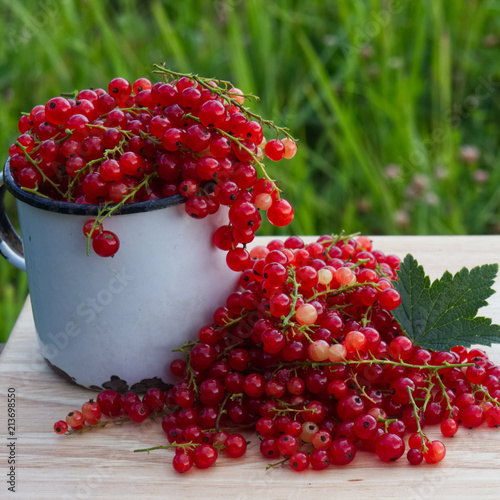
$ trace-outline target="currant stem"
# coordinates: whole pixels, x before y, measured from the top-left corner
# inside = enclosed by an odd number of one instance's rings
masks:
[[[359,232],[353,233],[346,235],[343,229],[339,235],[335,234],[332,234],[332,239],[327,248],[326,246],[326,251],[328,251],[340,241],[348,241],[348,240],[360,235],[361,233]],[[329,241],[327,240],[322,243],[326,243]]]
[[[433,377],[437,380],[440,387],[442,393],[446,400],[447,408],[450,412],[450,414],[453,414],[453,408],[451,404],[451,402],[448,395],[446,391],[446,388],[440,377],[437,373],[434,374],[437,376]]]
[[[178,448],[191,450],[199,446],[204,443],[196,443],[191,441],[186,443],[174,443],[167,445],[159,445],[152,447],[141,449],[137,449],[133,452],[146,452],[148,455],[152,451],[163,449],[169,450],[172,449],[178,449]],[[224,449],[224,445],[215,445],[214,448],[220,451],[220,450]]]
[[[429,402],[431,399],[432,395],[432,391],[435,386],[436,385],[432,382],[433,376],[435,374],[429,373],[427,379],[428,384],[425,388],[426,395],[424,401],[424,403],[422,407],[422,411],[426,412],[425,411]],[[444,393],[444,395],[447,399],[447,404],[450,409],[451,407],[450,402],[448,397],[446,393]]]
[[[64,196],[64,195],[57,185],[48,177],[47,176],[39,166],[31,157],[28,153],[25,146],[24,146],[18,141],[16,141],[16,145],[22,150],[25,157],[36,169],[41,175],[44,181],[48,182],[57,192],[59,195]]]
[[[235,106],[244,114],[248,117],[254,119],[260,123],[274,129],[279,136],[280,132],[293,141],[297,142],[289,132],[289,128],[276,126],[273,121],[264,119],[239,103],[235,97],[231,97],[230,91],[235,88],[231,82],[214,78],[209,78],[201,77],[195,74],[175,72],[166,68],[162,65],[154,64],[156,71],[152,72],[175,79],[182,78],[188,78],[195,81],[201,86],[213,93],[217,95],[231,105]],[[259,101],[258,97],[252,94],[242,94],[243,97],[252,99]],[[213,84],[214,82],[223,87],[223,88]]]
[[[221,404],[220,407],[216,420],[215,425],[215,432],[219,432],[219,426],[221,415],[227,412],[224,408],[226,403],[227,403],[228,399],[230,399],[231,395],[230,393],[227,393],[224,398],[224,399]]]
[[[357,375],[356,373],[352,373],[352,377],[351,379],[354,383],[355,385],[358,389],[361,395],[362,395],[367,399],[373,403],[375,406],[376,404],[376,403],[374,399],[369,396],[366,392],[365,387],[360,385],[359,381],[357,379]]]
[[[475,365],[472,363],[462,363],[452,364],[446,363],[442,365],[418,365],[406,363],[405,361],[394,361],[386,359],[379,359],[374,358],[365,360],[364,359],[352,360],[345,359],[344,361],[334,362],[325,362],[305,361],[293,363],[280,363],[273,366],[278,369],[289,366],[296,366],[311,367],[315,368],[323,366],[354,365],[354,366],[365,365],[371,365],[384,364],[420,370],[438,371],[439,370],[453,368],[461,368]]]
[[[274,467],[286,464],[287,463],[289,459],[287,458],[284,459],[280,461],[275,463],[269,464],[266,466],[265,470],[267,470]]]
[[[299,295],[299,284],[296,278],[296,274],[294,269],[290,268],[288,272],[289,276],[288,281],[294,284],[294,289],[291,295],[292,299],[292,303],[290,311],[288,315],[284,318],[283,323],[283,328],[287,326],[290,320],[295,314],[296,310],[296,306]]]
[[[482,387],[479,385],[477,385],[475,390],[474,393],[481,392],[485,396],[487,400],[493,403],[497,406],[500,406],[500,401],[498,398],[494,398],[490,395],[488,390],[486,390]]]
[[[420,424],[420,420],[418,412],[419,409],[414,399],[412,394],[413,390],[409,385],[407,388],[409,396],[410,402],[413,408],[413,412],[415,419],[417,427],[417,431],[421,438],[422,443],[421,450],[425,454],[428,450],[426,443],[427,437],[425,433],[423,432]]]
[[[133,451],[136,452],[145,452],[148,454],[152,451],[161,449],[165,449],[168,450],[177,448],[192,449],[202,443],[195,443],[191,441],[187,443],[174,443],[167,445],[158,445],[156,446],[143,449],[137,449]]]
[[[23,191],[31,193],[46,199],[50,199],[50,197],[44,194],[39,192],[35,187],[35,189],[31,188],[26,188],[28,187],[21,186],[21,188]]]

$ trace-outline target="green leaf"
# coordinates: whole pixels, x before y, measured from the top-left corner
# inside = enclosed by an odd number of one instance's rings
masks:
[[[394,287],[400,294],[402,299],[401,305],[393,311],[393,315],[406,335],[417,345],[423,348],[434,350],[448,350],[454,346],[460,345],[468,347],[474,344],[489,345],[500,342],[500,326],[492,323],[490,319],[476,316],[479,309],[487,304],[487,299],[495,292],[492,288],[498,269],[498,264],[489,264],[476,267],[471,270],[464,268],[454,275],[446,271],[441,278],[431,283],[429,278],[413,256],[409,253],[401,264]]]

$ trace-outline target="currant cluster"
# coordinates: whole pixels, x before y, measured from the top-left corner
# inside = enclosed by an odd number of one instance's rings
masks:
[[[97,397],[107,402],[112,392],[117,414],[102,410],[103,414],[118,417],[120,411],[128,414],[128,420],[161,416],[167,443],[143,451],[175,448],[174,469],[183,473],[194,465],[201,468],[214,464],[221,449],[232,458],[244,455],[247,443],[240,433],[244,429],[254,429],[260,438],[260,453],[274,465],[287,463],[296,471],[350,464],[359,450],[373,452],[384,462],[396,461],[406,453],[409,464],[436,463],[444,458],[446,451],[442,441],[429,439],[424,431],[425,425],[439,425],[444,438],[455,435],[460,425],[470,429],[485,423],[490,427],[500,427],[500,370],[481,349],[456,346],[449,351],[433,351],[417,346],[402,332],[391,313],[402,301],[393,284],[400,259],[375,250],[367,237],[323,236],[307,246],[298,236],[255,247],[250,252],[252,267],[241,273],[239,290],[230,294],[225,305],[214,311],[213,322],[200,328],[197,340],[176,349],[183,355],[171,363],[170,370],[179,380],[166,394],[155,392],[154,403],[148,401],[150,390],[141,401],[134,395],[105,391]],[[76,420],[72,411],[64,422],[56,423],[56,433],[79,432],[106,425],[114,420],[96,421],[93,412],[85,423],[84,409]]]
[[[163,80],[154,84],[146,78],[140,78],[132,84],[123,78],[114,78],[105,89],[86,89],[68,96],[53,97],[46,104],[36,106],[19,120],[20,135],[9,150],[10,165],[13,176],[22,189],[47,198],[83,204],[95,204],[101,207],[98,217],[85,223],[84,233],[96,253],[104,257],[113,256],[120,246],[116,234],[104,230],[103,221],[125,204],[168,197],[178,194],[185,196],[185,210],[193,218],[201,219],[218,211],[221,205],[229,207],[229,224],[222,227],[215,236],[216,246],[228,251],[227,261],[231,270],[240,271],[249,265],[249,254],[244,245],[251,242],[261,223],[260,211],[265,211],[270,222],[277,226],[287,226],[294,216],[291,204],[280,196],[280,190],[267,173],[263,162],[264,156],[273,161],[294,157],[297,147],[286,128],[281,128],[253,113],[243,105],[246,99],[255,97],[241,91],[228,82],[172,72],[159,65],[157,71]],[[263,124],[271,129],[276,137],[266,141],[264,136]]]

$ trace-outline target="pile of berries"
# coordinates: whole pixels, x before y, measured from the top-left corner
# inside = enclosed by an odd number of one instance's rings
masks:
[[[229,223],[218,230],[214,238],[216,246],[227,251],[227,263],[232,270],[241,271],[250,265],[250,257],[244,245],[251,242],[261,223],[260,211],[265,211],[270,222],[277,226],[286,226],[292,221],[294,213],[291,204],[280,196],[280,190],[267,173],[263,161],[265,157],[273,161],[294,157],[297,147],[287,130],[253,113],[243,105],[246,99],[255,97],[241,91],[228,82],[173,72],[158,65],[157,72],[163,80],[154,84],[146,78],[140,78],[132,84],[123,78],[114,78],[106,89],[86,89],[66,97],[54,97],[45,104],[36,106],[19,120],[20,135],[9,150],[11,174],[23,190],[54,200],[101,206],[97,217],[86,222],[83,232],[97,254],[103,257],[113,256],[120,249],[117,234],[104,230],[103,221],[125,204],[181,195],[185,198],[185,210],[191,217],[201,219],[218,211],[221,205],[229,207]],[[266,141],[262,125],[270,128],[275,137]]]
[[[214,465],[220,451],[232,458],[243,456],[248,444],[241,433],[250,428],[257,432],[261,454],[274,465],[287,464],[296,471],[350,464],[359,450],[373,452],[384,462],[394,461],[406,454],[409,464],[436,463],[444,458],[446,451],[442,440],[431,441],[424,432],[425,425],[439,425],[444,438],[454,436],[460,424],[466,428],[479,427],[484,421],[490,427],[500,427],[500,370],[481,349],[456,346],[449,351],[436,352],[414,345],[411,339],[402,333],[391,312],[402,300],[393,285],[400,259],[375,250],[367,237],[323,236],[307,246],[298,236],[255,247],[250,252],[252,267],[241,273],[239,290],[230,294],[225,304],[214,312],[213,323],[200,328],[197,341],[186,344],[177,350],[184,356],[171,362],[170,370],[179,380],[167,393],[151,388],[141,399],[135,394],[106,390],[97,395],[97,402],[88,402],[55,425],[55,432],[62,434],[83,432],[115,422],[140,422],[148,418],[160,419],[167,443],[146,449],[174,449],[173,468],[184,473],[193,466],[204,468]]]

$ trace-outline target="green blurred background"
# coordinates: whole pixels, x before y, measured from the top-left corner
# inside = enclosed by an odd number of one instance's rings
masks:
[[[165,62],[170,69],[231,80],[237,87],[262,97],[252,110],[289,128],[301,144],[296,158],[271,166],[271,175],[280,180],[286,196],[295,206],[296,218],[287,233],[314,234],[337,232],[342,229],[370,234],[461,234],[500,233],[500,166],[497,154],[500,99],[500,2],[496,0],[338,0],[334,1],[314,0],[165,0],[121,1],[79,0],[1,0],[0,31],[2,42],[0,53],[0,142],[6,158],[9,145],[16,139],[19,114],[60,93],[90,87],[106,87],[110,79],[119,75],[131,80],[149,75],[154,62]],[[6,339],[27,293],[26,277],[0,258],[0,341]],[[15,218],[14,200],[7,198],[8,212]],[[260,234],[279,233],[265,225]]]

